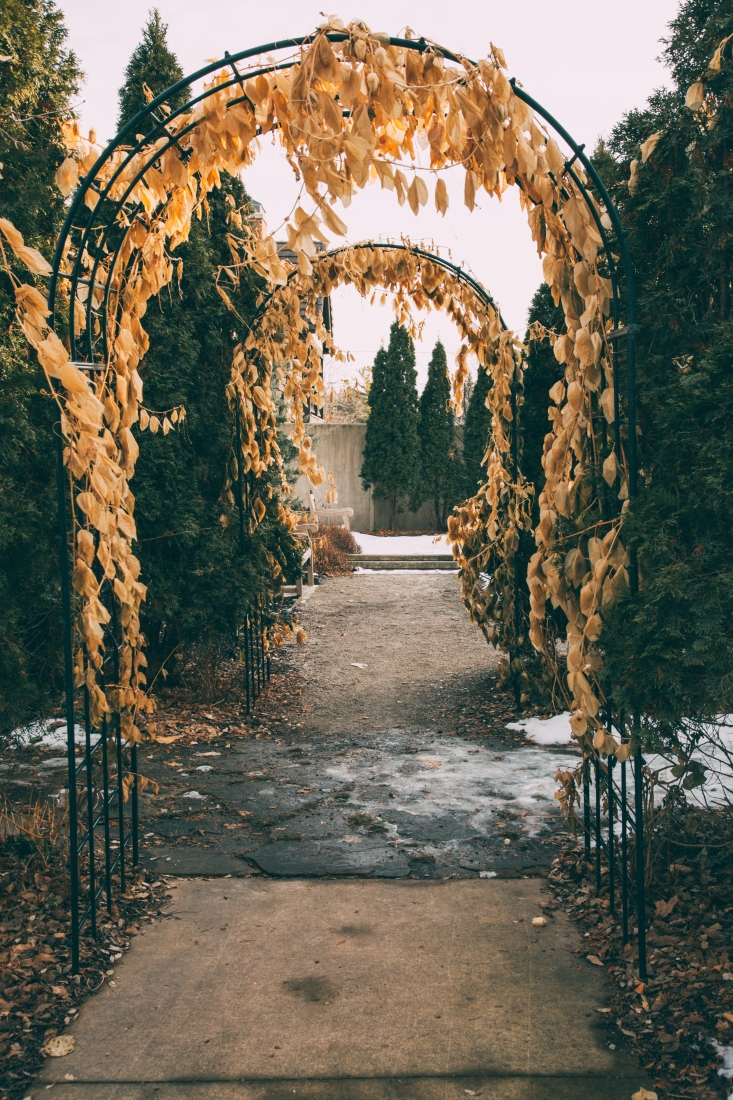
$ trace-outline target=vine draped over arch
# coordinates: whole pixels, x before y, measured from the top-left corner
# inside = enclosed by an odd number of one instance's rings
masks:
[[[555,355],[565,368],[565,379],[553,387],[536,553],[530,565],[531,640],[544,650],[546,600],[562,608],[568,619],[567,695],[581,743],[594,732],[597,746],[613,752],[616,744],[601,720],[600,639],[604,614],[629,583],[616,502],[628,496],[627,456],[621,430],[612,351],[607,336],[616,299],[610,213],[593,197],[580,162],[567,159],[538,116],[508,79],[502,51],[492,45],[489,57],[475,63],[432,44],[372,34],[361,21],[345,27],[336,20],[324,25],[283,61],[263,60],[261,50],[225,57],[152,100],[144,110],[159,122],[148,136],[136,135],[134,118],[102,153],[71,126],[67,132],[69,156],[58,172],[59,187],[73,198],[52,267],[29,251],[12,225],[0,222],[7,243],[40,274],[52,274],[48,300],[36,287],[16,286],[19,320],[51,382],[59,404],[66,463],[73,478],[74,510],[83,517],[76,533],[74,583],[81,602],[76,625],[87,659],[80,652],[76,676],[88,678],[95,724],[109,705],[122,709],[126,736],[137,740],[136,709],[147,706],[138,610],[145,593],[134,553],[134,498],[130,488],[138,452],[133,427],[140,422],[142,384],[137,368],[148,346],[143,320],[148,301],[175,277],[176,251],[223,172],[240,173],[255,157],[258,136],[275,131],[313,209],[298,205],[286,228],[306,297],[329,275],[320,268],[315,242],[347,230],[334,209],[375,178],[417,214],[430,198],[416,146],[428,156],[436,207],[444,214],[449,196],[441,171],[454,165],[462,168],[464,202],[473,211],[480,190],[496,197],[515,184],[555,299],[564,308],[565,330],[555,341]],[[230,387],[238,393],[245,363],[253,401],[267,420],[271,412],[270,371],[274,362],[284,371],[296,405],[307,390],[318,394],[317,363],[306,340],[288,375],[267,321],[260,341],[244,347]],[[272,237],[253,242],[243,230],[242,211],[230,210],[232,268],[250,259],[273,287],[286,283],[288,274]],[[122,631],[121,672],[113,701],[100,689],[93,671],[101,666],[107,610],[99,595],[105,579],[113,586]],[[479,525],[490,541],[494,510],[505,508],[501,476],[493,468],[494,485],[454,531],[460,557],[469,528]],[[198,78],[209,79],[202,92],[179,109],[169,111],[166,96]],[[247,456],[253,468],[269,459],[272,424],[264,421],[265,450],[249,433]],[[304,433],[295,425],[302,467],[319,476]],[[493,335],[479,334],[474,348],[484,366]],[[512,408],[503,401],[494,453],[503,464],[501,417]],[[506,528],[527,522],[525,503]],[[515,358],[515,345],[502,351],[497,362]],[[494,383],[503,387],[507,376],[499,370]],[[281,309],[294,309],[286,292]]]

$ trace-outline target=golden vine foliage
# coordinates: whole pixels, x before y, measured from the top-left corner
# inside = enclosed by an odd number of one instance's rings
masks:
[[[93,216],[99,203],[119,203],[114,228],[123,235],[118,248],[110,244],[108,220],[63,242],[62,281],[78,288],[69,307],[75,332],[102,361],[92,376],[70,362],[69,349],[48,326],[48,304],[36,287],[16,287],[19,320],[57,392],[76,506],[86,519],[77,534],[74,582],[81,599],[78,627],[89,662],[77,672],[90,678],[96,723],[106,705],[123,706],[125,735],[136,739],[135,707],[146,706],[138,610],[145,593],[131,546],[135,537],[134,500],[129,487],[138,453],[132,427],[141,421],[142,384],[137,367],[149,344],[143,325],[147,302],[172,280],[177,266],[173,254],[223,172],[239,174],[256,156],[257,137],[274,131],[313,206],[310,212],[298,205],[287,227],[288,244],[297,256],[300,294],[310,301],[336,280],[317,258],[316,243],[347,229],[332,207],[375,179],[417,214],[430,198],[415,146],[429,154],[436,208],[445,214],[449,195],[440,171],[455,164],[464,171],[463,199],[472,211],[479,191],[498,196],[515,183],[555,299],[562,302],[567,329],[554,346],[566,380],[554,389],[551,428],[545,443],[546,484],[529,580],[532,594],[532,642],[543,650],[546,600],[565,608],[569,621],[568,685],[573,705],[591,729],[599,728],[598,645],[604,610],[626,585],[625,556],[615,521],[606,535],[562,550],[558,531],[563,519],[577,532],[591,507],[585,475],[606,447],[598,427],[598,411],[611,423],[614,413],[610,351],[606,343],[610,286],[599,263],[600,223],[609,225],[605,210],[586,203],[579,186],[586,181],[577,162],[570,172],[560,148],[506,79],[504,55],[495,46],[486,60],[447,62],[437,45],[415,50],[394,46],[358,21],[346,27],[333,19],[295,54],[292,66],[250,76],[229,66],[214,75],[199,103],[167,115],[157,137],[140,137],[99,159],[96,146],[68,129],[69,156],[59,170],[58,184],[68,195],[81,177],[82,199]],[[303,333],[295,287],[285,288],[288,272],[271,237],[250,245],[257,268],[283,295],[236,354],[229,399],[240,408],[244,429],[241,461],[255,472],[275,459],[271,375],[274,363],[295,413],[301,466],[315,481],[321,476],[302,427],[302,407],[308,393],[321,398],[316,341]],[[506,403],[500,390],[517,366],[517,348],[495,323],[469,324],[456,384],[460,392],[469,349],[495,377],[497,413],[492,486],[455,527],[459,557],[471,530],[484,525],[489,541],[512,546],[515,531],[526,523],[528,490],[505,473]],[[123,638],[123,668],[116,698],[106,701],[91,671],[99,666],[108,611],[100,601],[95,562],[114,586]],[[412,286],[415,304],[429,300],[461,315],[461,297],[442,271]],[[625,456],[614,448],[603,457],[603,474],[616,496],[625,496]],[[241,213],[231,211],[233,264],[246,252]],[[349,277],[356,286],[368,280],[355,251],[349,258]],[[21,260],[23,246],[0,226]],[[85,281],[69,279],[78,267]],[[465,558],[466,577],[475,567]]]

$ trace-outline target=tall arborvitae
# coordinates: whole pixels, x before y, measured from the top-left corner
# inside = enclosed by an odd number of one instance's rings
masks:
[[[380,349],[374,361],[372,383],[369,393],[369,412],[361,473],[365,488],[373,487],[375,499],[384,499],[388,502],[390,529],[394,529],[396,511],[401,502],[415,493],[419,482],[420,464],[420,444],[418,435],[419,411],[416,377],[414,344],[406,329],[395,320],[391,328],[388,350]]]
[[[729,42],[718,74],[705,77],[705,108],[695,113],[685,106],[686,89],[704,73],[719,41],[733,32],[733,7],[718,0],[686,0],[671,26],[664,53],[674,81],[673,89],[655,92],[645,109],[629,113],[613,132],[608,147],[599,149],[596,160],[620,208],[635,266],[641,331],[637,339],[640,485],[624,525],[624,543],[635,542],[639,551],[640,587],[638,597],[618,607],[603,633],[604,669],[616,706],[641,713],[648,730],[674,738],[684,719],[701,721],[733,710],[733,381],[733,175],[730,169],[733,140],[733,67]],[[656,133],[659,137],[650,157],[641,164],[640,144]],[[631,161],[637,161],[634,184],[629,185]]]
[[[278,518],[278,499],[274,478],[263,478],[261,495],[267,506],[267,517],[248,540],[244,557],[240,552],[236,510],[225,527],[219,519],[225,509],[221,498],[234,425],[224,396],[231,369],[233,347],[241,333],[241,323],[226,309],[214,286],[217,267],[232,261],[227,241],[227,211],[248,201],[240,180],[222,174],[221,188],[210,192],[201,219],[193,219],[189,240],[175,251],[172,259],[183,261],[182,275],[149,302],[144,321],[151,345],[140,370],[145,384],[144,406],[161,411],[183,403],[188,415],[179,430],[166,436],[139,433],[140,452],[134,482],[140,560],[149,595],[141,616],[153,663],[163,660],[174,648],[221,637],[233,638],[243,610],[271,572],[266,555],[272,551],[286,573],[292,570],[295,543]],[[180,66],[165,44],[165,29],[155,11],[128,68],[131,82],[120,91],[121,122],[137,108],[137,90],[142,82],[158,91],[180,75]],[[244,280],[239,288],[227,286],[240,317],[245,319],[253,314],[256,290],[253,281]]]
[[[53,434],[54,410],[45,378],[24,338],[13,325],[14,293],[6,274],[0,274],[0,737],[19,723],[47,712],[60,686],[61,654],[59,575]],[[0,60],[0,212],[14,223],[28,242],[50,257],[65,211],[63,199],[54,183],[54,172],[65,156],[59,122],[71,117],[71,106],[78,92],[80,74],[74,55],[65,49],[66,32],[61,14],[49,0],[5,0],[0,28],[0,55],[10,60]],[[6,250],[6,257],[15,266],[21,282],[34,282],[33,276]],[[36,280],[40,288],[45,290],[45,280]]]
[[[119,98],[118,130],[138,113],[150,99],[150,93],[154,98],[182,79],[184,74],[176,58],[167,45],[167,24],[163,23],[158,8],[153,8],[143,32],[143,40],[133,52],[125,71],[125,81],[118,94]],[[172,109],[183,106],[190,97],[190,88],[185,86],[168,100],[166,105]],[[146,134],[156,123],[152,116],[148,115],[139,120],[137,131]]]
[[[518,417],[520,444],[520,467],[524,477],[535,486],[535,497],[536,523],[540,520],[536,504],[545,479],[542,461],[545,437],[549,430],[548,411],[550,404],[549,391],[556,381],[563,377],[564,367],[556,360],[549,336],[542,339],[529,339],[529,332],[525,339],[528,349],[524,372],[523,395]],[[554,305],[550,288],[543,282],[534,295],[528,318],[530,326],[538,322],[549,332],[562,333],[564,322],[563,307]]]
[[[484,369],[480,368],[471,396],[466,414],[463,437],[463,457],[465,472],[465,496],[472,496],[481,484],[486,480],[487,472],[483,461],[489,442],[491,426],[491,414],[485,403],[491,387],[491,377]]]
[[[462,496],[464,478],[462,461],[457,451],[454,419],[451,403],[451,394],[446,355],[443,343],[439,339],[434,348],[428,370],[428,378],[419,402],[420,416],[419,428],[420,450],[420,482],[415,498],[416,504],[427,500],[432,503],[436,529],[444,530],[448,513]]]

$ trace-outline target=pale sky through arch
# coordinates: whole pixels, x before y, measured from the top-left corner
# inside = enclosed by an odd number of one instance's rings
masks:
[[[491,40],[505,51],[509,72],[589,150],[629,109],[643,106],[652,90],[670,81],[658,58],[668,23],[680,8],[677,0],[615,0],[613,6],[599,0],[525,0],[523,4],[485,0],[365,0],[331,9],[345,21],[360,17],[374,30],[399,35],[408,24],[416,33],[475,59],[486,56]],[[243,3],[239,0],[129,0],[122,6],[107,0],[57,0],[66,17],[70,44],[87,76],[79,108],[83,127],[95,127],[101,141],[113,136],[116,128],[117,94],[130,55],[138,43],[151,6],[157,6],[169,27],[168,40],[185,72],[194,72],[209,59],[281,38],[307,34],[322,20],[321,5],[301,0],[283,0],[270,4]],[[463,204],[463,171],[454,169],[446,175],[451,205],[444,219],[433,209],[434,180],[426,176],[431,199],[418,217],[377,184],[356,195],[348,209],[336,208],[348,227],[348,240],[400,238],[405,233],[414,241],[436,242],[442,254],[465,266],[489,289],[508,323],[522,335],[531,298],[541,280],[540,264],[514,188],[509,188],[502,204],[482,192],[472,215]],[[328,370],[337,379],[370,363],[393,318],[391,306],[367,306],[353,290],[339,289],[334,294],[335,337],[340,348],[354,352],[356,364]],[[268,136],[262,143],[262,154],[242,178],[249,192],[265,206],[269,228],[275,229],[291,209],[298,190],[291,170]],[[422,389],[433,344],[440,334],[451,362],[459,345],[458,334],[444,315],[433,312],[427,317],[423,341],[417,345],[418,385]]]

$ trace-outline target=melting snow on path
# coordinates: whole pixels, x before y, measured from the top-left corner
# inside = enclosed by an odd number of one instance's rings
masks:
[[[362,554],[366,556],[430,556],[451,554],[451,546],[444,536],[423,535],[413,536],[381,536],[365,533],[353,532],[355,538],[361,549]]]
[[[449,743],[439,739],[425,740],[417,754],[400,752],[405,743],[403,736],[399,741],[381,740],[379,748],[368,749],[327,770],[329,776],[341,782],[356,784],[354,794],[367,809],[377,813],[384,810],[384,797],[375,800],[370,788],[386,785],[394,797],[389,808],[418,816],[471,815],[472,827],[478,832],[489,829],[501,811],[511,810],[523,816],[529,835],[537,835],[548,823],[548,815],[556,810],[554,774],[558,768],[575,768],[580,756],[528,748],[499,753],[473,745],[457,738]]]
[[[25,747],[31,745],[58,748],[67,748],[67,725],[65,721],[57,719],[46,719],[15,730],[11,733],[11,746],[20,746]],[[77,745],[85,743],[85,734],[83,726],[75,725],[75,741]],[[92,732],[91,737],[91,743],[95,745],[99,738],[99,734]]]
[[[564,712],[546,719],[535,717],[520,720],[516,722],[507,723],[506,728],[525,732],[527,739],[539,745],[564,745],[573,743],[572,733],[570,725],[570,712]]]

